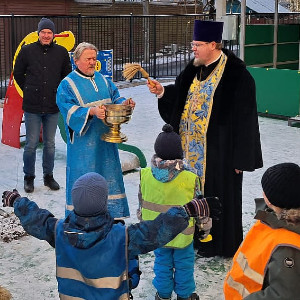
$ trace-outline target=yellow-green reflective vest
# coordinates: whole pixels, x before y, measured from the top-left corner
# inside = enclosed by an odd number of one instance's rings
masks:
[[[161,182],[155,179],[152,174],[150,167],[141,169],[141,184],[140,182],[142,196],[143,200],[142,205],[142,220],[153,220],[161,213],[165,212],[171,207],[184,205],[193,199],[196,179],[198,179],[197,175],[189,171],[181,171],[176,178],[168,182]],[[190,218],[188,227],[182,232],[177,235],[172,241],[165,245],[165,247],[178,248],[184,248],[191,244],[193,240],[195,222],[194,218]]]

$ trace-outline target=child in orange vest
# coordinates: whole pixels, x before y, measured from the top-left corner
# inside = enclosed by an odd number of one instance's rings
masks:
[[[227,274],[224,285],[225,300],[240,300],[238,299],[250,300],[269,299],[276,300],[300,299],[300,287],[299,283],[300,273],[300,169],[299,165],[292,163],[282,163],[273,166],[267,169],[262,178],[261,182],[263,190],[263,199],[256,199],[257,211],[255,218],[258,220],[250,230],[233,258],[233,264],[231,269]]]

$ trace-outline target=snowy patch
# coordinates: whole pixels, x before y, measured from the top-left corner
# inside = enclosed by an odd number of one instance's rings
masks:
[[[11,242],[12,240],[16,240],[26,235],[27,235],[20,223],[19,219],[16,217],[14,213],[8,213],[10,214],[5,213],[3,214],[0,209],[0,240],[4,242]]]

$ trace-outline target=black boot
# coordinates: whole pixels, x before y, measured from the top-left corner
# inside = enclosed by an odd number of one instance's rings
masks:
[[[158,293],[158,291],[155,296],[155,300],[171,300],[171,298],[161,298]]]
[[[24,189],[26,193],[32,193],[34,190],[34,182],[35,176],[25,175],[24,178]]]
[[[183,298],[179,296],[177,296],[177,300],[200,300],[199,296],[195,293],[191,293],[193,294],[191,296],[187,298]]]
[[[59,184],[54,180],[56,179],[54,179],[52,174],[45,174],[44,177],[44,185],[48,187],[52,190],[59,190],[60,188]]]

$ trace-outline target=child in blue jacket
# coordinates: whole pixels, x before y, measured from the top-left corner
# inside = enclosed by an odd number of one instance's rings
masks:
[[[208,203],[205,199],[195,199],[184,206],[171,208],[165,213],[160,215],[153,221],[134,224],[127,227],[120,223],[115,224],[107,209],[107,202],[108,188],[106,180],[100,174],[92,172],[84,175],[77,179],[72,188],[72,198],[74,209],[65,219],[59,220],[49,211],[38,207],[36,203],[25,197],[21,197],[16,190],[4,192],[2,196],[3,206],[9,206],[14,207],[14,211],[27,233],[41,240],[45,240],[56,249],[56,274],[60,299],[85,299],[89,300],[100,299],[105,300],[130,299],[130,291],[128,273],[128,261],[135,259],[138,254],[146,253],[165,244],[187,227],[190,216],[208,216],[210,212],[213,216],[216,202],[212,202],[211,212]],[[217,208],[216,213],[220,213]]]

